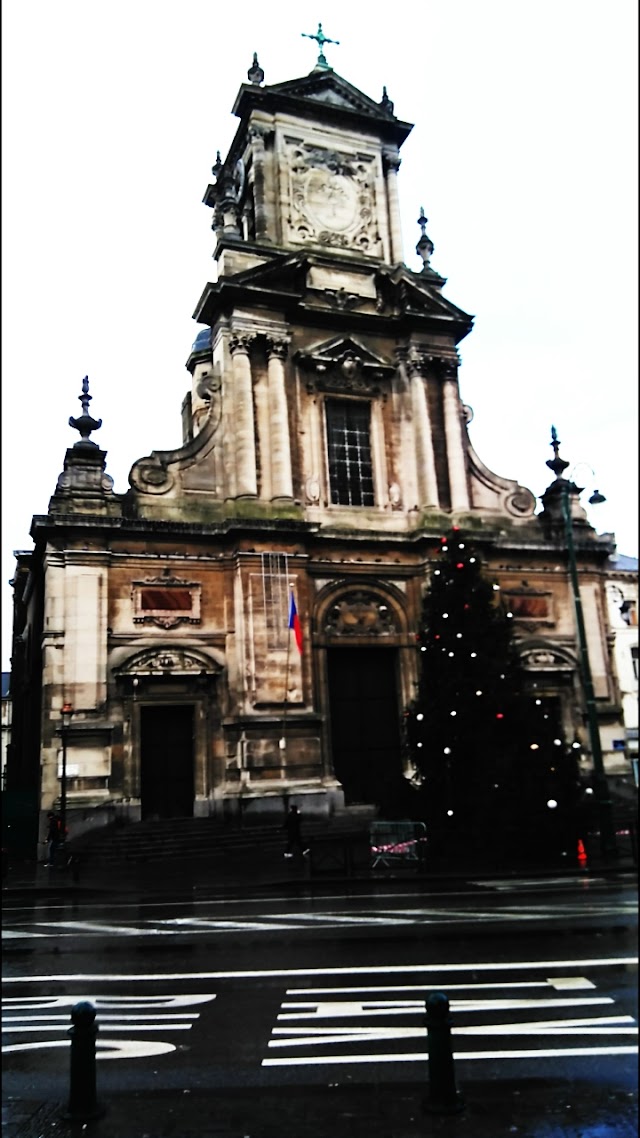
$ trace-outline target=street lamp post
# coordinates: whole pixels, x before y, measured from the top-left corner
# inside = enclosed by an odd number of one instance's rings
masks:
[[[67,780],[67,740],[69,727],[74,710],[70,703],[65,702],[62,707],[61,714],[62,724],[60,729],[62,744],[62,760],[60,802],[61,846],[63,849],[66,841]]]
[[[594,790],[599,814],[601,851],[604,858],[615,858],[618,854],[610,793],[604,766],[592,675],[589,658],[574,542],[569,493],[574,484],[561,477],[563,471],[569,464],[558,456],[559,444],[555,427],[552,427],[552,445],[555,458],[546,463],[557,474],[568,559],[570,580],[575,616],[579,655],[579,668],[586,706],[588,730],[594,773]],[[596,490],[589,500],[590,504],[599,504],[607,500]]]

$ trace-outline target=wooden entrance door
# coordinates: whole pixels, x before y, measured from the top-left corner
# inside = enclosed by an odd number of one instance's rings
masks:
[[[342,785],[347,803],[377,803],[384,798],[384,786],[402,772],[396,667],[397,655],[393,649],[373,648],[340,648],[327,651],[331,724],[332,757],[335,775]]]
[[[189,705],[144,706],[140,709],[141,721],[141,810],[143,818],[152,818],[193,817],[194,783],[194,708]]]

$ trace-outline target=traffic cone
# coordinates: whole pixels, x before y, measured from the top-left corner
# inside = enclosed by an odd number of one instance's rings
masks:
[[[587,865],[587,856],[584,844],[582,839],[578,839],[577,846],[577,858],[580,868],[585,869]]]

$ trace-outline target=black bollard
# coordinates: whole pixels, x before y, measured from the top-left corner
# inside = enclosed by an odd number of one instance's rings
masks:
[[[70,1093],[68,1107],[64,1117],[73,1121],[86,1121],[102,1117],[106,1110],[98,1103],[96,1095],[96,1039],[99,1028],[95,1022],[96,1012],[94,1006],[88,1001],[81,1001],[74,1005],[71,1012],[72,1026],[68,1031],[71,1041],[70,1078]]]
[[[424,1102],[424,1109],[430,1113],[453,1114],[461,1112],[465,1106],[463,1096],[456,1090],[453,1055],[451,1040],[451,1018],[448,998],[444,992],[432,992],[426,1000],[428,1048],[429,1086],[429,1096]]]

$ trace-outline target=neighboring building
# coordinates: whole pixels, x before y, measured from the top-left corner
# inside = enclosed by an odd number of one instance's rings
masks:
[[[623,717],[624,733],[611,740],[611,745],[620,760],[615,768],[617,773],[627,776],[632,772],[634,784],[638,787],[638,654],[639,640],[638,617],[638,559],[618,554],[610,560],[607,567],[606,586],[609,620],[614,638],[613,650],[619,686]]]
[[[60,711],[66,702],[74,711],[67,738],[68,801],[71,832],[108,820],[282,810],[292,796],[316,813],[375,799],[386,775],[403,771],[399,723],[416,687],[418,626],[423,589],[442,534],[454,523],[475,542],[509,602],[532,687],[549,701],[564,737],[587,742],[561,506],[564,491],[569,497],[598,716],[615,739],[623,729],[610,655],[604,584],[614,536],[594,533],[555,445],[554,474],[538,515],[532,491],[487,469],[468,439],[469,410],[460,396],[458,343],[471,332],[472,318],[443,296],[445,281],[429,264],[433,248],[421,213],[416,272],[403,263],[397,180],[399,152],[412,126],[397,119],[388,96],[374,102],[320,61],[308,76],[267,87],[256,61],[233,106],[240,123],[225,161],[218,157],[204,201],[213,211],[217,280],[205,286],[193,316],[201,325],[186,365],[193,381],[182,407],[183,447],[153,453],[133,463],[128,493],[116,494],[105,471],[105,453],[89,438],[99,425],[90,417],[88,382],[83,385],[80,440],[69,449],[47,514],[32,519],[33,552],[17,554],[13,661],[14,745],[8,784],[16,791],[36,786],[41,814],[60,796]],[[291,594],[299,612],[303,641],[301,654],[288,627]]]
[[[8,749],[11,739],[11,725],[12,707],[10,693],[10,672],[1,672],[1,711],[0,715],[1,735],[1,766],[2,786],[3,790],[5,783]]]

